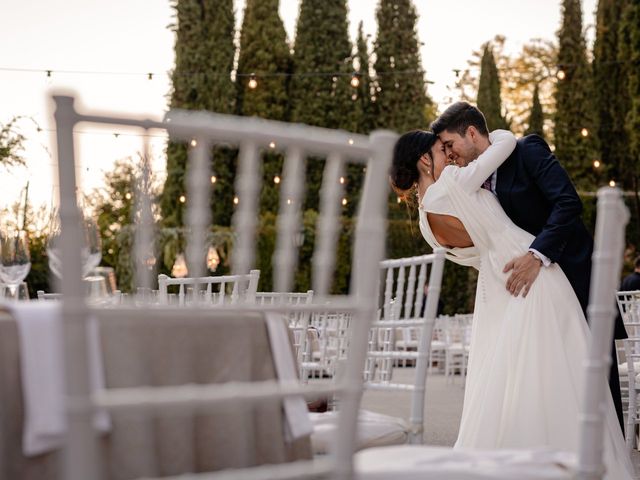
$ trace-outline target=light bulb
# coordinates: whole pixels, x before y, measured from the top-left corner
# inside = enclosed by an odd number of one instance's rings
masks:
[[[213,177],[212,175],[210,180],[212,184],[215,184],[217,180],[216,176],[214,175]]]
[[[186,199],[185,195],[181,195],[179,198],[179,200],[181,203],[185,203],[186,201]]]
[[[248,87],[252,89],[255,89],[258,85],[258,83],[255,74],[251,74],[250,79],[248,83]]]
[[[599,160],[595,160],[593,163],[594,168],[599,168],[601,166],[601,162]]]
[[[236,196],[235,198],[234,196],[233,203],[236,205],[238,205],[239,201],[239,198]]]
[[[559,69],[556,75],[559,80],[563,80],[567,77],[566,76],[565,72],[561,69]]]
[[[343,206],[346,206],[348,202],[346,198],[343,198],[341,203],[342,203]]]
[[[614,187],[616,186],[616,182],[614,180],[610,180],[609,185],[610,187]]]
[[[273,181],[275,184],[279,184],[281,180],[279,176],[275,175],[277,176],[274,176]]]
[[[582,128],[581,130],[581,134],[583,137],[587,137],[589,134],[589,132],[587,128]]]
[[[351,79],[350,83],[352,87],[356,88],[359,86],[360,82],[359,78],[358,78],[357,74],[354,74]]]

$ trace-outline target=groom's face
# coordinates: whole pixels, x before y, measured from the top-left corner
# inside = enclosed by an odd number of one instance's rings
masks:
[[[438,135],[443,145],[445,153],[448,159],[453,161],[461,166],[465,166],[478,156],[477,148],[473,141],[472,136],[467,134],[463,136],[456,132],[452,132],[445,130]]]

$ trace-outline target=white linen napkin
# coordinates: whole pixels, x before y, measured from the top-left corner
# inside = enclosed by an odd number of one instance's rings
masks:
[[[17,322],[20,347],[20,356],[24,411],[23,451],[26,456],[33,456],[61,447],[67,428],[67,419],[65,413],[65,387],[61,306],[59,302],[33,302],[4,303],[4,307],[10,312]],[[97,323],[94,318],[90,318],[88,324],[89,369],[91,386],[94,391],[103,389],[105,385],[104,374],[100,349]],[[101,411],[95,414],[94,427],[102,432],[110,430],[110,420],[107,412]]]
[[[269,311],[266,315],[266,321],[271,349],[278,379],[282,382],[295,382],[299,381],[285,317],[280,314]],[[285,440],[289,442],[302,437],[311,435],[313,431],[313,425],[310,419],[306,402],[303,397],[286,397],[283,402],[285,417]]]

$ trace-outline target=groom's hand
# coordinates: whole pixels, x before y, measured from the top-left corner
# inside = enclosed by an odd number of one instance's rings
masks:
[[[506,286],[507,290],[513,295],[517,297],[522,290],[523,297],[526,297],[533,283],[537,277],[542,266],[542,262],[530,252],[526,254],[516,258],[507,263],[503,269],[503,273],[512,272],[507,281]]]

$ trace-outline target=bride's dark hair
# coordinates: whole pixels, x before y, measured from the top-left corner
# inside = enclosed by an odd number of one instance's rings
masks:
[[[430,150],[437,140],[437,136],[433,133],[421,130],[413,130],[402,135],[397,141],[394,148],[392,164],[389,172],[391,184],[396,193],[406,196],[407,192],[412,188],[419,178],[417,163],[421,156],[426,153],[431,156]]]

